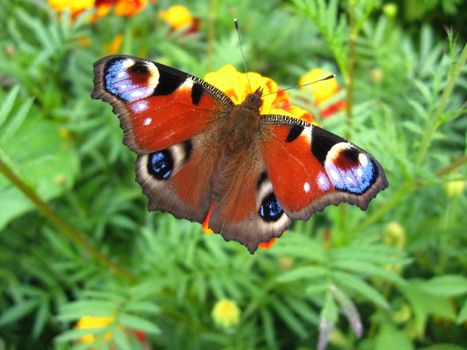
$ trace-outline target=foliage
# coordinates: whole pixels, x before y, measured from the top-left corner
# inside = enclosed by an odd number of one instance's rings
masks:
[[[458,349],[466,347],[467,302],[465,197],[467,122],[465,106],[467,47],[456,36],[458,28],[436,33],[428,22],[411,32],[378,1],[303,0],[258,2],[200,1],[188,6],[201,23],[200,30],[191,34],[172,30],[156,16],[158,11],[169,6],[167,1],[152,3],[133,17],[106,16],[91,22],[92,10],[72,19],[68,13],[57,14],[44,3],[24,1],[0,2],[0,264],[0,349],[85,348],[90,346],[78,342],[83,335],[94,334],[96,348],[138,349],[143,347],[128,330],[142,331],[153,348],[287,348],[386,349]],[[368,212],[349,206],[330,207],[307,222],[298,222],[268,250],[261,250],[252,256],[235,242],[225,242],[217,235],[203,235],[200,226],[164,213],[147,213],[145,199],[134,179],[134,155],[122,145],[122,133],[109,107],[90,98],[93,62],[111,51],[109,44],[119,33],[124,38],[119,52],[152,58],[200,76],[227,63],[242,65],[231,18],[239,18],[248,66],[290,87],[311,67],[326,67],[336,73],[347,102],[346,111],[317,121],[337,134],[345,135],[374,155],[385,167],[391,186],[371,202]],[[215,303],[224,299],[232,300],[242,311],[238,325],[219,327],[210,316]],[[114,318],[110,325],[92,330],[74,329],[75,322],[85,315]],[[420,12],[443,6],[447,23],[460,10],[457,1],[432,1]],[[305,92],[292,91],[298,102],[315,113]]]

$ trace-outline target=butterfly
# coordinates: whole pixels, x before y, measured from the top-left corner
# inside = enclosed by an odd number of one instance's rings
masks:
[[[307,220],[314,212],[323,210],[327,205],[347,202],[366,209],[370,200],[388,185],[382,166],[364,150],[340,137],[306,121],[285,115],[259,115],[263,100],[261,87],[251,92],[241,103],[235,104],[224,92],[200,78],[156,62],[125,55],[112,55],[98,60],[94,66],[94,89],[91,96],[111,104],[120,121],[124,134],[124,142],[136,155],[136,178],[149,200],[148,209],[166,211],[177,217],[201,223],[208,220],[210,228],[223,236],[225,240],[237,240],[253,254],[260,244],[280,236],[294,220]]]

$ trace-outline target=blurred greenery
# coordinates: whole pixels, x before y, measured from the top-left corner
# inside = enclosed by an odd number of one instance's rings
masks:
[[[73,16],[68,12],[57,13],[43,0],[0,0],[0,349],[212,349],[393,349],[454,350],[467,348],[467,229],[465,184],[467,155],[465,2],[461,0],[400,1],[366,0],[303,0],[251,2],[233,0],[181,1],[200,22],[192,33],[172,29],[157,14],[175,3],[155,0],[134,16],[117,16],[112,12],[96,20],[92,9]],[[134,179],[134,156],[122,143],[122,132],[109,106],[91,99],[93,62],[109,53],[131,54],[163,62],[201,77],[227,63],[243,67],[232,19],[239,18],[248,69],[273,78],[284,87],[293,85],[311,68],[319,67],[335,72],[341,91],[333,99],[346,99],[346,108],[324,119],[306,91],[291,90],[294,101],[315,114],[317,122],[370,151],[384,166],[390,186],[373,200],[366,212],[350,206],[329,207],[306,222],[297,222],[269,249],[250,254],[236,242],[226,242],[218,235],[203,235],[201,226],[160,212],[147,213],[145,199]],[[74,327],[84,316],[111,317],[106,324],[89,330]],[[218,316],[212,312],[215,305],[237,305]],[[83,335],[95,335],[91,343],[81,343]]]

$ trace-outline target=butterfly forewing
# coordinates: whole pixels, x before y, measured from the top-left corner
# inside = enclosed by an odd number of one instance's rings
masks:
[[[327,205],[347,202],[358,206],[363,209],[367,208],[369,202],[376,194],[387,186],[387,181],[381,166],[373,157],[360,148],[342,138],[312,124],[290,121],[278,122],[276,116],[263,116],[263,126],[269,130],[269,137],[264,141],[262,150],[267,170],[280,205],[289,216],[294,219],[306,219],[315,212],[324,209]]]

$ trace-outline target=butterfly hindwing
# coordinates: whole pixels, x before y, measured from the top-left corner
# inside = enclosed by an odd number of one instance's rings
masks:
[[[232,102],[219,90],[200,79],[178,70],[158,63],[130,56],[120,55],[114,55],[103,58],[95,63],[95,87],[91,97],[101,99],[111,104],[115,113],[119,116],[124,133],[124,142],[131,150],[142,154],[164,149],[188,139],[203,132],[209,125],[218,121],[219,116],[232,108]]]
[[[137,182],[142,186],[144,194],[149,198],[148,210],[161,210],[169,212],[178,218],[184,218],[201,223],[209,210],[211,194],[210,181],[215,165],[215,159],[210,152],[210,134],[206,133],[172,146],[166,149],[146,154],[138,155],[136,166]]]
[[[365,209],[370,201],[376,194],[387,186],[387,181],[380,165],[372,156],[358,147],[336,135],[314,125],[284,117],[282,123],[278,122],[277,116],[263,116],[263,124],[269,131],[262,150],[267,171],[272,183],[275,193],[280,204],[289,217],[293,219],[306,219],[315,212],[322,210],[328,205],[346,202],[353,204]]]
[[[292,222],[280,207],[275,197],[271,183],[267,177],[264,163],[260,155],[258,145],[253,145],[247,153],[239,155],[234,163],[230,163],[233,169],[224,169],[225,174],[234,173],[227,182],[228,186],[217,192],[222,194],[216,201],[210,222],[209,227],[220,234],[227,240],[235,240],[246,246],[251,253],[255,251],[260,243],[269,241],[274,237],[279,237]],[[226,177],[218,173],[216,179],[222,179]]]

